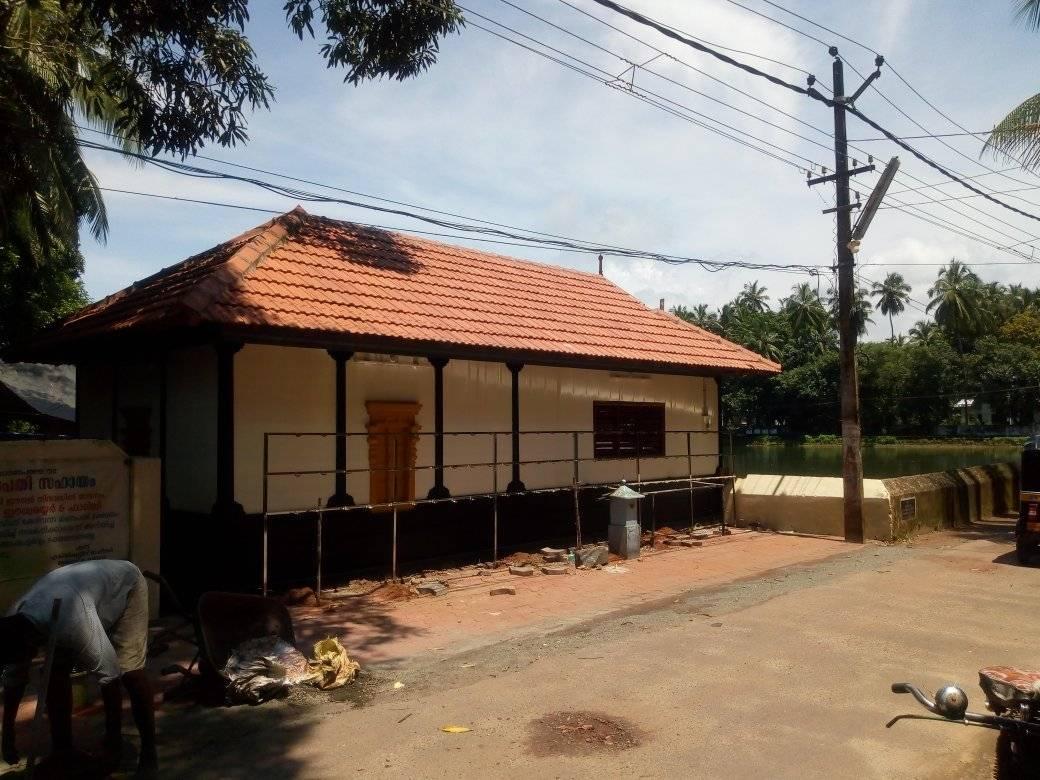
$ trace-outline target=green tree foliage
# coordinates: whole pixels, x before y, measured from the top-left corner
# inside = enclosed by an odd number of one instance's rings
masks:
[[[80,153],[76,119],[115,135],[124,146],[153,154],[191,155],[208,143],[229,147],[247,141],[246,118],[250,111],[268,107],[275,91],[260,67],[245,32],[250,0],[134,0],[0,0],[0,168],[0,252],[6,292],[42,306],[50,300],[54,308],[32,322],[49,320],[80,295],[79,228],[85,223],[100,240],[108,230],[101,194]],[[324,41],[320,51],[328,67],[343,68],[350,84],[385,76],[402,80],[424,71],[436,61],[439,38],[459,30],[464,20],[453,0],[285,0],[287,26],[301,39],[315,35],[315,22],[319,19]],[[0,315],[0,349],[23,325],[6,319],[16,306],[4,306]],[[70,291],[70,301],[53,301],[58,288]]]
[[[1040,294],[1019,285],[984,284],[966,264],[954,260],[941,269],[929,295],[934,319],[917,320],[905,339],[890,326],[891,339],[857,346],[863,428],[867,434],[907,433],[932,434],[939,425],[960,421],[954,405],[961,398],[984,400],[992,409],[994,424],[1030,425],[1040,405]],[[705,305],[672,309],[676,315],[703,327],[708,324],[720,334],[782,364],[785,371],[774,377],[727,378],[723,391],[724,421],[730,425],[803,434],[838,434],[839,377],[834,293],[824,302],[810,284],[796,284],[775,310],[769,307],[764,288],[752,281],[732,300],[713,312]],[[873,310],[869,298],[872,294],[883,314],[891,318],[908,299],[910,289],[902,277],[894,273],[870,291],[857,289],[854,304],[854,319],[862,334]]]

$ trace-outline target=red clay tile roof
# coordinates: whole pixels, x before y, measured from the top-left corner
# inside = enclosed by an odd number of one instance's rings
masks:
[[[545,357],[561,363],[570,358],[642,368],[654,366],[729,372],[776,373],[779,365],[662,311],[652,310],[602,276],[511,258],[311,215],[298,208],[225,243],[160,272],[81,310],[39,341],[36,349],[73,344],[83,339],[144,329],[160,331],[209,324],[245,334],[254,332],[322,336],[327,343],[341,338],[348,344],[444,345],[450,352]]]

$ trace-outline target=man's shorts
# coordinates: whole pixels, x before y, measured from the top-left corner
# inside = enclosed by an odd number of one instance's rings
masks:
[[[147,582],[143,575],[139,575],[136,583],[130,590],[125,611],[112,628],[109,637],[116,653],[120,672],[125,673],[145,668],[147,650],[149,607],[149,598]]]

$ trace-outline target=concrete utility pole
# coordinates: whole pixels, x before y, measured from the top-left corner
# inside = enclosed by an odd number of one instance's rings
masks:
[[[863,487],[858,381],[855,349],[858,335],[853,316],[855,290],[851,211],[860,207],[859,202],[851,204],[849,182],[851,176],[875,170],[872,164],[851,169],[849,165],[846,123],[846,106],[854,102],[880,73],[882,58],[878,57],[875,62],[877,69],[852,96],[845,96],[843,64],[836,47],[830,47],[830,53],[833,57],[833,91],[835,174],[808,180],[810,186],[831,181],[835,183],[836,202],[833,211],[836,217],[840,381],[844,498],[844,532],[846,541],[860,543],[864,540],[862,507]]]

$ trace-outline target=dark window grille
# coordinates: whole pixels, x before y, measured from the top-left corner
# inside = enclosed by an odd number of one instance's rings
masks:
[[[593,411],[594,421],[594,457],[598,459],[617,458],[635,458],[638,452],[639,457],[655,457],[665,455],[665,407],[664,403],[607,402],[595,401]]]

